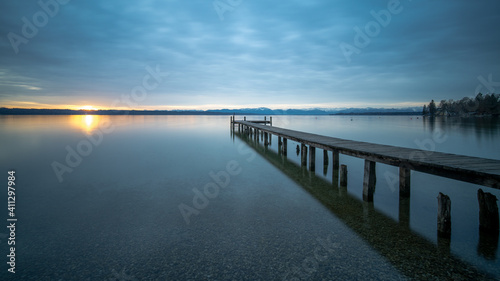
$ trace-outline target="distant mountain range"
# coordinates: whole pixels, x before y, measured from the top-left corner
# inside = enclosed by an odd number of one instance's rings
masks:
[[[257,108],[227,109],[205,110],[117,110],[81,110],[59,109],[32,109],[10,108],[1,107],[0,110],[0,115],[86,115],[90,114],[95,115],[230,115],[234,114],[239,115],[413,115],[422,114],[421,107],[393,108],[351,108],[329,109],[322,109],[318,108],[314,109],[272,109],[263,107]]]

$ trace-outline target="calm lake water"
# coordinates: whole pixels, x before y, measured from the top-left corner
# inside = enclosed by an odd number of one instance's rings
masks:
[[[415,172],[411,177],[412,193],[405,212],[401,211],[395,167],[377,164],[377,184],[373,203],[363,203],[362,198],[363,160],[342,155],[339,162],[348,166],[348,187],[344,190],[332,182],[332,166],[323,171],[323,153],[318,149],[315,175],[301,168],[299,156],[295,152],[296,142],[288,142],[288,157],[279,156],[276,136],[268,148],[230,130],[229,116],[0,116],[0,167],[6,184],[9,170],[16,170],[16,274],[7,273],[8,229],[0,231],[0,250],[3,260],[1,279],[34,280],[318,280],[375,279],[388,280],[423,279],[433,277],[455,279],[472,276],[500,278],[498,237],[479,237],[477,191],[480,187],[500,198],[498,190]],[[273,126],[281,127],[347,139],[490,158],[500,160],[500,122],[496,119],[425,119],[414,116],[381,117],[371,116],[273,116]],[[438,239],[436,234],[437,196],[439,192],[449,195],[452,202],[452,235],[449,241]],[[0,196],[7,226],[7,191],[6,187]],[[263,120],[263,116],[252,116],[247,118]]]

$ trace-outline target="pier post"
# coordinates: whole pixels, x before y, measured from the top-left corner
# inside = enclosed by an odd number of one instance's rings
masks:
[[[364,170],[363,191],[363,200],[368,202],[372,202],[373,200],[373,195],[375,191],[376,177],[375,168],[377,163],[369,160],[365,160]]]
[[[246,121],[246,116],[244,116],[244,121]]]
[[[272,116],[270,116],[270,126],[272,126]]]
[[[281,146],[282,144],[282,137],[278,136],[278,146]]]
[[[266,147],[269,143],[268,133],[266,132],[264,132],[264,144]]]
[[[346,187],[347,185],[347,177],[348,173],[347,166],[343,164],[343,165],[340,166],[340,186],[342,187]]]
[[[315,147],[310,145],[309,148],[309,170],[313,172],[315,171],[315,155],[316,149]]]
[[[450,238],[451,234],[451,201],[449,197],[440,192],[437,198],[438,200],[438,212],[437,223],[438,237]]]
[[[283,145],[282,147],[283,151],[283,155],[286,156],[287,156],[287,139],[285,138],[283,138]]]
[[[305,144],[301,143],[301,166],[307,166],[307,146]]]
[[[478,198],[479,208],[479,223],[480,231],[488,233],[497,234],[499,233],[499,215],[496,196],[490,193],[486,193],[481,189],[479,189],[477,194]]]
[[[399,168],[399,179],[400,197],[407,198],[411,197],[410,196],[410,180],[411,170],[406,167],[402,164]]]

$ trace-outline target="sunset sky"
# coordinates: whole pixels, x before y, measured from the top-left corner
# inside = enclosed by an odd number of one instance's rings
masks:
[[[399,107],[420,106],[432,99],[459,99],[465,96],[474,96],[476,91],[500,93],[500,0],[473,1],[467,0],[432,1],[428,0],[369,0],[357,1],[313,0],[268,1],[248,0],[197,0],[185,1],[163,0],[132,1],[116,0],[101,1],[55,0],[27,1],[0,1],[0,107],[64,108],[201,109],[261,107],[280,108]]]

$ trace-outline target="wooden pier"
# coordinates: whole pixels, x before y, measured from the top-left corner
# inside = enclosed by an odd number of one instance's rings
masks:
[[[334,182],[333,184],[311,172],[304,171],[304,167],[289,160],[280,151],[276,152],[261,145],[252,137],[243,132],[234,134],[262,157],[310,194],[381,255],[394,265],[398,270],[410,279],[419,280],[431,279],[442,280],[448,280],[453,278],[449,275],[452,271],[454,279],[469,280],[492,280],[492,277],[457,257],[451,251],[449,242],[436,245],[412,230],[409,225],[410,215],[409,209],[400,207],[402,203],[408,203],[409,198],[403,198],[400,202],[399,222],[393,218],[375,208],[373,204],[361,200],[347,192],[347,186]],[[490,256],[497,251],[497,246],[493,248],[488,243],[490,237],[481,232],[478,247],[478,254],[485,256]]]
[[[500,160],[496,160],[438,152],[415,149],[348,140],[298,131],[281,128],[272,126],[272,119],[258,123],[254,121],[238,120],[231,116],[231,127],[238,126],[238,130],[258,138],[259,135],[265,139],[265,145],[269,144],[272,135],[276,135],[279,143],[282,147],[281,151],[286,157],[287,151],[287,140],[292,140],[301,144],[301,161],[304,165],[309,160],[309,170],[315,171],[315,157],[317,148],[332,152],[333,180],[338,180],[339,168],[339,154],[365,159],[363,187],[363,196],[367,202],[373,200],[373,194],[376,181],[375,174],[376,163],[381,163],[399,167],[399,183],[400,197],[410,197],[410,175],[412,170],[481,185],[493,188],[500,189]],[[309,149],[309,159],[306,155]]]

